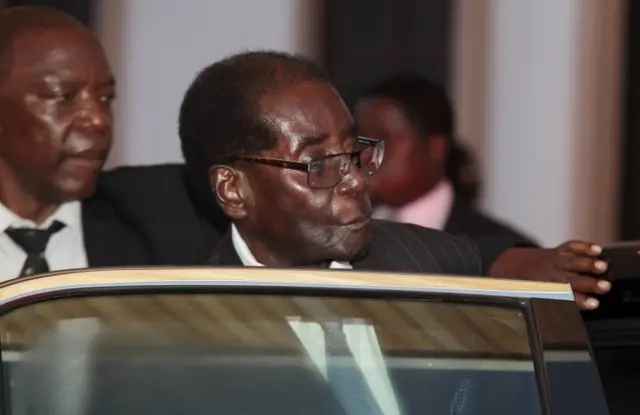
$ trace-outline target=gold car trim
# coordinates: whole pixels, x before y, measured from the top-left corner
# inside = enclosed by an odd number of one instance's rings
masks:
[[[551,298],[563,300],[572,300],[573,296],[569,284],[473,277],[372,272],[344,270],[288,269],[232,267],[129,267],[125,268],[89,269],[59,272],[28,278],[12,280],[0,285],[0,304],[4,304],[14,299],[35,295],[41,295],[80,289],[120,288],[133,287],[140,288],[172,285],[186,287],[230,286],[235,287],[249,286],[274,287],[301,287],[314,288],[404,291],[483,295],[532,298]]]

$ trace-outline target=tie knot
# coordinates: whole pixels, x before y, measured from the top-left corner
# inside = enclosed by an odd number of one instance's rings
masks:
[[[44,254],[46,247],[51,236],[63,229],[65,225],[59,221],[55,221],[46,229],[18,228],[9,228],[4,232],[29,255],[40,255]]]

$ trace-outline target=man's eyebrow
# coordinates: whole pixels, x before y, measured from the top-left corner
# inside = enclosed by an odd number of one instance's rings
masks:
[[[297,152],[301,151],[308,147],[316,145],[321,144],[326,141],[331,134],[327,132],[322,133],[314,134],[302,134],[298,135],[298,139]],[[341,133],[342,137],[353,138],[357,137],[357,127],[355,123],[351,122],[342,129]]]
[[[77,77],[72,74],[64,73],[59,76],[51,76],[54,74],[58,75],[54,72],[51,74],[46,74],[40,79],[33,80],[35,84],[52,85],[66,85],[70,86],[75,85],[81,85],[86,82],[82,79]],[[105,88],[115,88],[116,84],[115,76],[110,76],[106,81],[101,83],[98,87]]]
[[[357,124],[354,122],[352,122],[344,128],[343,132],[343,136],[349,137],[353,137],[357,136],[358,132]]]
[[[324,142],[329,137],[329,133],[321,133],[319,134],[302,134],[298,136],[298,141],[297,150],[300,151],[308,147],[320,144]]]

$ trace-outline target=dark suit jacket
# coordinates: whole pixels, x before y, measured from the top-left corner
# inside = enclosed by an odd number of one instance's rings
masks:
[[[201,213],[202,208],[191,194],[182,165],[161,165],[157,166],[129,167],[120,168],[101,174],[96,193],[84,201],[82,210],[85,244],[89,265],[95,267],[152,265],[189,265],[209,251],[221,237],[213,222],[220,219],[211,214],[205,215]],[[205,217],[210,217],[210,223]]]
[[[538,245],[532,239],[527,236],[491,217],[476,210],[462,202],[456,200],[453,205],[449,217],[445,226],[444,231],[456,235],[462,235],[474,238],[485,235],[497,235],[505,238],[509,238],[520,244],[524,244],[534,246]]]
[[[510,247],[511,242],[495,238],[483,239],[481,248],[471,239],[464,237],[458,237],[439,231],[408,224],[402,224],[374,219],[372,229],[372,245],[369,254],[362,260],[352,264],[355,269],[378,271],[431,273],[459,275],[481,275],[486,274],[491,264],[499,254]],[[243,266],[233,246],[230,233],[227,233],[213,250],[207,262],[208,265],[231,266]]]

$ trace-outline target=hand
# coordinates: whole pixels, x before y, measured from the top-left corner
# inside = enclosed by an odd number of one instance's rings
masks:
[[[600,246],[580,241],[570,241],[552,249],[522,248],[511,248],[497,258],[492,265],[490,271],[490,276],[505,278],[517,278],[531,280],[570,283],[577,303],[581,309],[592,310],[598,307],[599,303],[597,299],[589,296],[589,294],[604,294],[611,290],[611,282],[596,277],[603,275],[607,270],[607,263],[598,258],[602,251]]]

